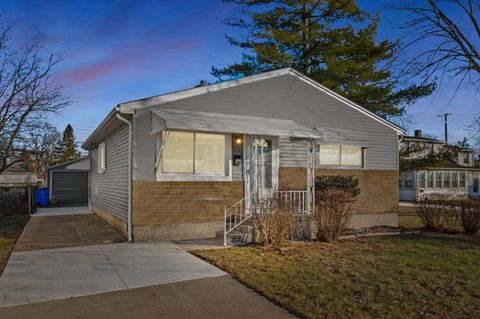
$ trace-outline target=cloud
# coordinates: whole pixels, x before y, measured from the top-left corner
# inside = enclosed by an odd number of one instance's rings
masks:
[[[94,81],[101,78],[117,73],[123,76],[126,76],[133,73],[150,71],[153,64],[166,59],[177,59],[182,56],[181,52],[187,52],[195,48],[199,45],[198,41],[194,39],[186,39],[167,44],[161,44],[161,41],[148,45],[141,43],[135,43],[115,49],[111,50],[107,57],[79,67],[74,67],[57,72],[56,76],[60,84],[65,87],[69,87]]]

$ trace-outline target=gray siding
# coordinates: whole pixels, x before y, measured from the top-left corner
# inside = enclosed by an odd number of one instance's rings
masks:
[[[133,121],[134,138],[133,141],[133,180],[153,181],[155,180],[156,140],[155,135],[150,134],[151,130],[151,112],[144,110],[135,114]]]
[[[257,115],[261,117],[285,119],[292,120],[301,125],[311,128],[317,127],[323,130],[333,129],[337,131],[344,129],[352,132],[356,139],[362,141],[362,146],[366,147],[366,169],[398,170],[397,154],[398,150],[398,140],[397,133],[392,129],[310,85],[298,79],[292,75],[285,75],[270,79],[242,85],[194,97],[187,98],[173,102],[162,104],[162,108],[180,109],[193,111],[216,112],[250,116]],[[300,165],[300,156],[303,157],[305,153],[305,147],[300,143],[291,143],[287,140],[283,140],[284,144],[280,146],[280,166],[287,166]],[[346,137],[353,134],[335,135],[329,142],[347,145],[354,144]],[[282,154],[282,149],[286,153]]]
[[[127,220],[128,200],[128,127],[126,125],[105,141],[106,149],[106,171],[102,174],[98,174],[98,154],[97,149],[91,150],[91,203],[96,206],[122,219]]]

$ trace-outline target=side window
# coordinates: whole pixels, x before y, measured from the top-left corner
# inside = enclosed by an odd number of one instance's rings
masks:
[[[479,193],[479,189],[480,185],[479,185],[480,183],[478,178],[475,178],[473,182],[473,192],[475,193]]]
[[[460,188],[464,188],[466,187],[465,178],[465,172],[459,172],[459,186]]]
[[[105,172],[106,168],[106,150],[105,143],[101,143],[98,147],[98,172],[99,174],[103,174]]]
[[[421,171],[417,173],[418,183],[418,187],[421,188],[425,188],[425,172]]]

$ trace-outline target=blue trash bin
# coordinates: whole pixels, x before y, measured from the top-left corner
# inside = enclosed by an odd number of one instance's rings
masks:
[[[36,190],[36,194],[37,204],[41,207],[45,207],[48,205],[49,199],[49,189],[47,188],[39,188]]]

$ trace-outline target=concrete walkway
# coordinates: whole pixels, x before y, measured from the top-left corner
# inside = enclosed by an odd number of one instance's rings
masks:
[[[56,216],[69,215],[87,214],[91,214],[89,208],[85,206],[86,207],[50,207],[38,208],[37,212],[31,215],[33,217]]]
[[[17,244],[0,279],[0,318],[50,319],[81,318],[143,318],[293,318],[288,312],[272,303],[249,288],[239,283],[219,269],[188,253],[172,242],[149,243],[126,243],[122,237],[96,215],[78,215],[50,216],[39,218],[31,218]],[[187,242],[185,247],[198,246],[199,242]],[[203,246],[212,246],[212,242],[202,242]]]
[[[101,294],[9,307],[0,309],[0,318],[10,319],[83,319],[88,318],[117,319],[148,319],[171,318],[193,319],[204,318],[255,319],[278,318],[295,318],[291,314],[270,302],[265,298],[227,276],[220,276],[134,289],[124,290]]]
[[[189,254],[172,243],[168,242],[151,244],[130,244],[126,243],[94,246],[41,250],[13,253],[0,279],[0,307],[57,299],[94,294],[119,290],[225,275],[223,271]]]
[[[126,241],[124,237],[97,216],[92,214],[86,215],[66,215],[50,216],[31,218],[24,230],[22,235],[17,242],[15,247],[15,251],[24,251],[59,248],[117,243]]]

